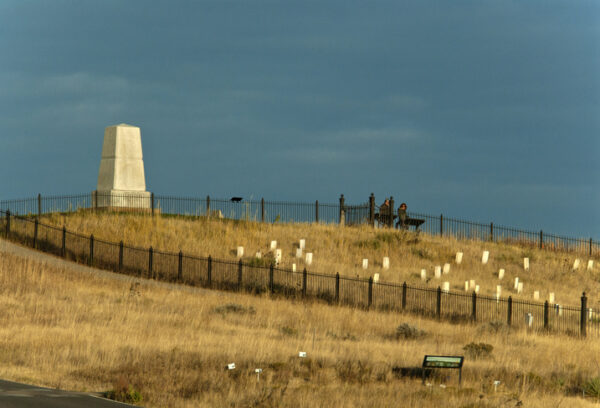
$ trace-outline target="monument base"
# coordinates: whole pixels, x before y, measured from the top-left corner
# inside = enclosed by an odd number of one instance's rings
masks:
[[[152,210],[152,197],[150,192],[144,191],[135,191],[111,190],[109,191],[94,191],[92,194],[92,207],[113,210]]]

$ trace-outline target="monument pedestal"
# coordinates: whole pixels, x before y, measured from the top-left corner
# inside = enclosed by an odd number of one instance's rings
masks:
[[[111,209],[152,209],[151,193],[146,190],[140,128],[125,124],[120,124],[113,126],[109,126],[105,130],[101,161],[98,178],[97,190],[93,192],[93,207]]]

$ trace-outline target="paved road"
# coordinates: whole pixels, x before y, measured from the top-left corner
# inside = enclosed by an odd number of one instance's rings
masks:
[[[105,399],[91,393],[78,393],[39,387],[0,380],[0,407],[5,408],[112,408],[135,407],[132,405],[126,404]]]

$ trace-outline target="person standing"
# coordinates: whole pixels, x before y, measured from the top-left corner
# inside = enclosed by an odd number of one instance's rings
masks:
[[[407,224],[408,219],[407,212],[406,213],[407,208],[407,204],[406,203],[402,203],[398,209],[398,221],[396,225],[398,227],[399,225],[401,229],[406,230],[408,229],[408,222]]]

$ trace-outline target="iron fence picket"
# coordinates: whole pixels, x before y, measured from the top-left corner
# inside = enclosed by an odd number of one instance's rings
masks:
[[[153,270],[153,273],[157,280],[165,281],[169,282],[173,282],[177,281],[178,275],[179,254],[159,251],[153,249],[153,262],[152,266]]]
[[[182,256],[182,281],[186,284],[196,286],[207,286],[208,280],[208,259],[204,258],[185,255]]]
[[[148,273],[148,250],[124,245],[123,248],[123,262],[122,273],[145,278],[151,278]]]
[[[94,266],[101,269],[109,270],[114,271],[118,271],[119,265],[119,245],[117,244],[94,238]]]

